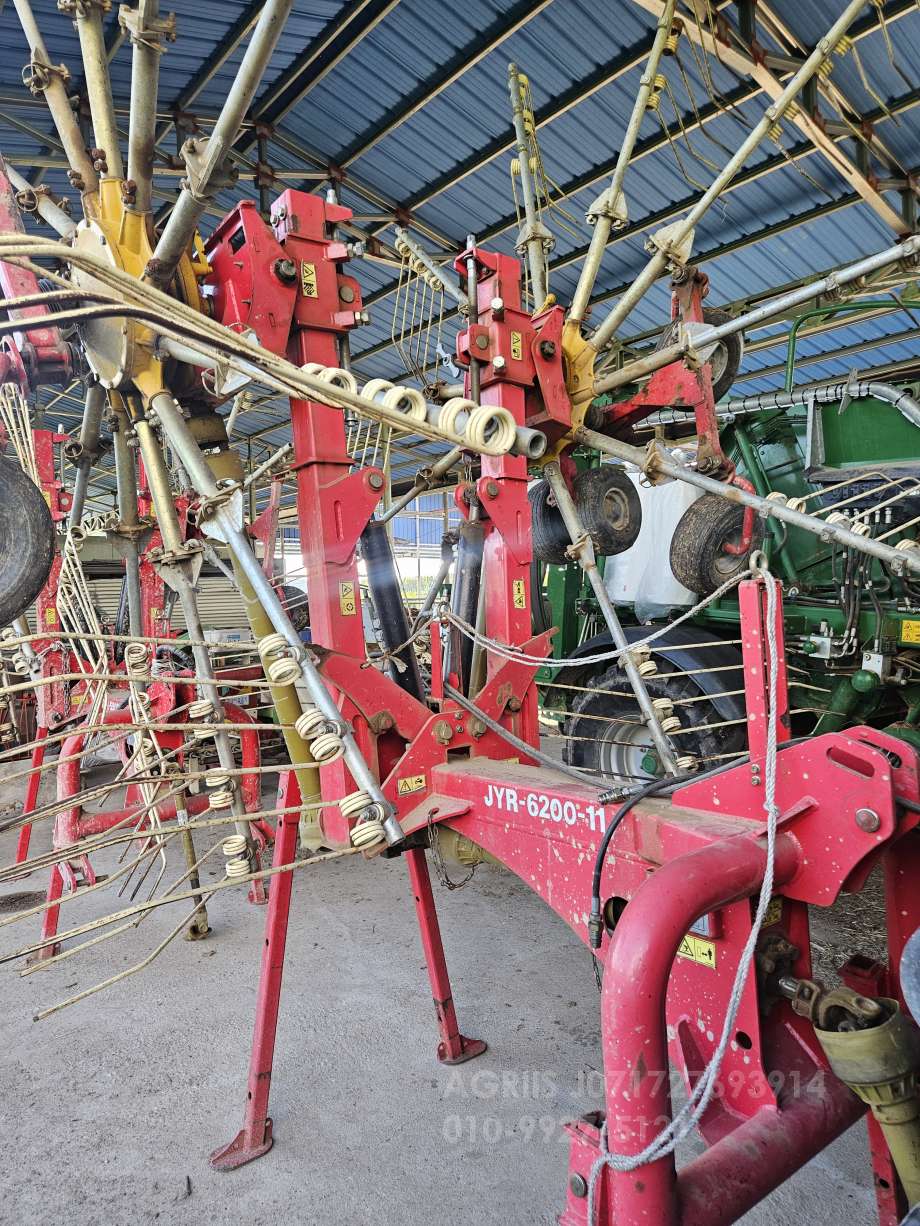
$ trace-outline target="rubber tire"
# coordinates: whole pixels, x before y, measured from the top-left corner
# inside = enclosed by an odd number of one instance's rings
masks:
[[[739,332],[718,343],[714,358],[721,353],[722,360],[718,365],[718,370],[714,370],[710,367],[713,380],[713,397],[717,403],[729,390],[737,377],[744,354],[744,341],[743,334]],[[703,307],[703,318],[705,323],[718,326],[729,321],[731,317],[728,313],[718,308]],[[677,341],[679,321],[672,321],[660,335],[655,347],[657,351]],[[693,412],[693,409],[686,409],[681,406],[673,406],[679,411]]]
[[[27,612],[48,578],[54,557],[55,532],[49,509],[40,490],[17,464],[0,456],[0,627],[5,627]]]
[[[306,594],[299,588],[292,584],[282,584],[277,589],[294,629],[298,634],[310,629],[310,617],[309,604]]]
[[[551,488],[545,480],[541,480],[528,490],[532,522],[532,539],[533,555],[539,562],[564,566],[569,560],[565,551],[571,544],[571,540],[560,513],[554,505],[550,504]]]
[[[638,537],[642,522],[641,500],[634,484],[621,466],[605,464],[598,468],[583,472],[576,478],[573,488],[574,501],[584,526],[591,536],[597,553],[603,556],[613,556],[631,547]]]
[[[745,508],[716,494],[704,494],[687,509],[676,526],[671,541],[669,559],[672,574],[685,587],[700,596],[706,596],[747,567],[749,554],[759,547],[762,537],[762,522],[756,518],[749,553],[736,556],[722,552],[724,542],[740,539]]]
[[[592,687],[578,695],[564,729],[567,739],[564,745],[564,760],[567,764],[596,772],[600,771],[600,747],[592,740],[607,724],[591,717],[618,717],[634,722],[639,719],[639,709],[625,673],[617,664],[602,674],[582,680],[581,684]],[[724,719],[712,704],[701,701],[685,706],[678,705],[680,699],[697,698],[703,693],[690,676],[670,676],[675,666],[658,656],[659,673],[646,678],[646,688],[653,699],[666,697],[675,702],[674,712],[685,726],[702,723],[723,724]],[[673,742],[677,754],[691,753],[700,758],[744,750],[746,743],[746,725],[742,724],[679,735]],[[627,696],[601,692],[606,690],[626,691]],[[704,653],[700,654],[700,667],[705,668]]]

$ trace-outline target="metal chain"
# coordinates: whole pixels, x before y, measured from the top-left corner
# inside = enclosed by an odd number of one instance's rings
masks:
[[[438,826],[433,820],[433,810],[428,815],[427,829],[432,860],[438,880],[443,887],[450,891],[461,889],[472,881],[479,863],[472,864],[464,878],[459,881],[455,881],[450,878],[440,847]]]

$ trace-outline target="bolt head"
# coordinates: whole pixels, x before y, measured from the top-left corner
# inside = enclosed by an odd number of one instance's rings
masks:
[[[541,341],[539,345],[539,353],[545,358],[552,358],[556,352],[556,346],[554,342],[546,340],[548,341]]]
[[[506,365],[506,360],[502,355],[497,355],[493,360],[492,364],[494,370],[503,370]]]
[[[878,831],[881,825],[881,820],[878,814],[873,810],[869,808],[861,808],[856,811],[855,820],[857,827],[861,830],[867,833],[874,833]]]
[[[496,482],[490,481],[486,484],[485,491],[486,495],[491,498],[497,497],[499,493],[499,488]]]
[[[294,261],[288,258],[279,258],[274,263],[274,271],[279,280],[288,283],[293,282],[296,278],[296,266]]]
[[[434,734],[436,739],[439,743],[446,744],[453,738],[453,730],[449,722],[445,720],[439,720],[434,727]]]
[[[480,333],[475,338],[475,344],[478,349],[483,350],[487,349],[489,341],[487,336]]]
[[[570,1190],[575,1197],[584,1198],[588,1195],[588,1184],[584,1177],[579,1173],[575,1172],[570,1176],[569,1183]]]
[[[499,314],[504,311],[504,300],[500,297],[494,297],[490,302],[490,307],[493,313]]]
[[[369,476],[368,481],[371,488],[375,490],[379,490],[383,488],[384,482],[384,478],[380,473],[372,472]]]

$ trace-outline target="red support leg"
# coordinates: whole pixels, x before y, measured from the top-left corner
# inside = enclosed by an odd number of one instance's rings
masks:
[[[36,730],[36,743],[31,756],[31,767],[23,810],[23,816],[30,814],[35,810],[41,778],[41,768],[44,759],[46,746],[44,740],[48,730],[39,726]],[[32,828],[32,824],[28,823],[21,828],[17,845],[15,863],[19,864],[27,860]]]
[[[60,866],[56,864],[52,867],[46,898],[48,905],[43,917],[41,934],[43,939],[47,939],[49,943],[44,945],[28,957],[27,963],[44,961],[56,955],[60,950],[60,943],[53,941],[58,931],[59,908],[58,903],[62,895],[64,878]]]
[[[209,1164],[216,1170],[232,1170],[265,1154],[273,1146],[272,1121],[267,1113],[282,982],[293,873],[280,873],[273,878],[269,895],[248,1082],[248,1089],[243,1128],[229,1144],[212,1152]],[[274,847],[273,868],[279,868],[295,859],[298,821],[297,813],[279,814]]]
[[[440,1036],[437,1057],[443,1064],[458,1064],[470,1060],[483,1053],[487,1047],[485,1041],[467,1038],[460,1033],[453,1000],[430,878],[424,849],[416,848],[405,852],[415,902],[422,943],[431,985]]]

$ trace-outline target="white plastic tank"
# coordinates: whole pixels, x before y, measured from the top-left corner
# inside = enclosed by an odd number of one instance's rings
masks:
[[[643,621],[665,614],[669,609],[695,604],[696,596],[676,580],[671,571],[669,560],[670,544],[675,527],[689,506],[701,495],[701,491],[682,481],[670,481],[661,485],[651,486],[640,481],[641,473],[627,465],[626,471],[636,487],[642,507],[642,526],[636,542],[628,550],[606,559],[604,572],[607,591],[614,604],[633,604],[637,618]],[[679,460],[687,458],[685,453],[676,450],[672,455]]]

